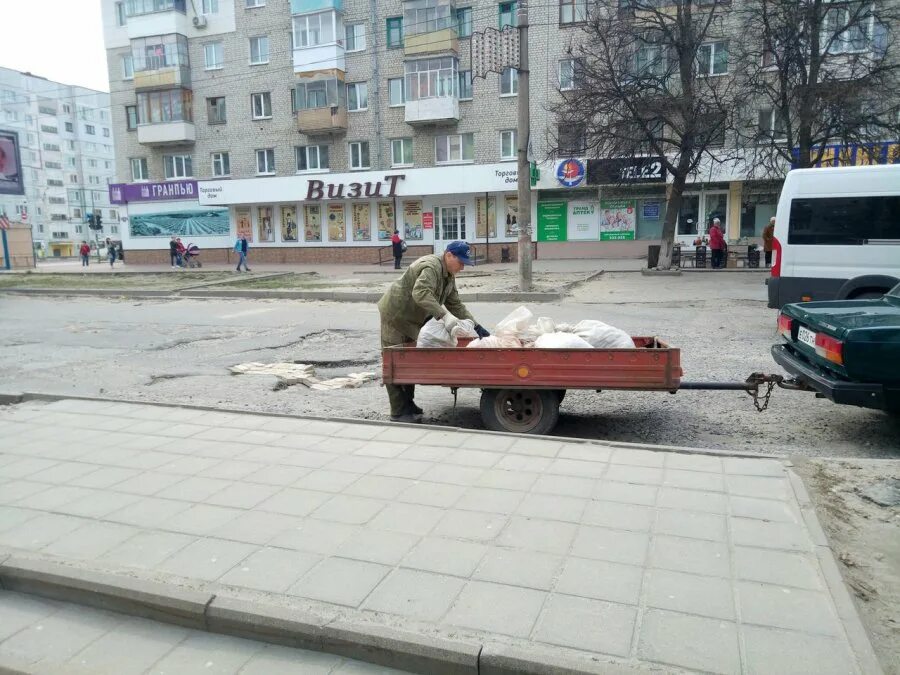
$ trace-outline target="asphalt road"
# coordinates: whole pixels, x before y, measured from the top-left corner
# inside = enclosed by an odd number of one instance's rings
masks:
[[[230,374],[227,366],[249,362],[295,361],[315,364],[321,376],[379,370],[377,309],[372,305],[268,300],[106,300],[0,296],[0,390],[101,396],[297,414],[386,419],[387,400],[377,381],[355,390],[320,392],[297,386],[278,388],[274,377]],[[640,392],[570,392],[563,404],[557,435],[813,456],[897,457],[900,452],[900,422],[880,412],[837,406],[806,393],[776,390],[766,413],[756,413],[747,395],[739,392],[682,392],[675,394]],[[656,335],[681,348],[686,380],[742,380],[752,372],[780,372],[769,355],[777,313],[766,308],[763,276],[751,273],[703,273],[649,279],[633,273],[608,274],[579,288],[564,304],[531,306],[533,313],[563,321],[598,318],[635,334]],[[477,391],[461,391],[456,409],[448,390],[424,387],[416,396],[430,422],[480,429]],[[516,307],[510,304],[477,304],[470,309],[488,327]]]

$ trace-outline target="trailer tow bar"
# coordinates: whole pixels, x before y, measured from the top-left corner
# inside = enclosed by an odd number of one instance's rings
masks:
[[[786,381],[783,376],[775,374],[753,373],[743,382],[698,382],[682,381],[678,389],[697,390],[725,390],[744,391],[750,395],[757,412],[764,412],[767,408],[773,391],[776,385],[782,388],[793,389],[803,388],[792,381]],[[765,390],[762,394],[760,389],[765,384]]]

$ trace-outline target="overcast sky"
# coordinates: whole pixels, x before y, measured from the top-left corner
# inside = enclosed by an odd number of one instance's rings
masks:
[[[109,91],[108,77],[99,0],[0,0],[0,25],[2,32],[0,43],[0,66],[17,70],[25,71],[67,84],[83,86],[103,91]]]

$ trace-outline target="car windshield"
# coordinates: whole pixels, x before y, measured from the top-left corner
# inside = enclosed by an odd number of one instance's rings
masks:
[[[900,299],[900,284],[898,284],[889,291],[886,295],[891,297]]]

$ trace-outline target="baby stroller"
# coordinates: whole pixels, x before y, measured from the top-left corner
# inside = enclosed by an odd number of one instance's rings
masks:
[[[201,268],[202,264],[199,258],[200,250],[198,246],[191,243],[189,243],[183,255],[183,266],[186,268]]]

